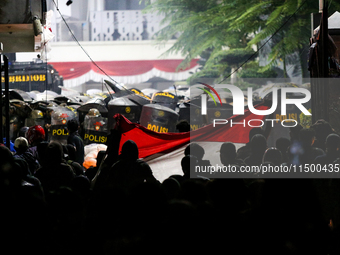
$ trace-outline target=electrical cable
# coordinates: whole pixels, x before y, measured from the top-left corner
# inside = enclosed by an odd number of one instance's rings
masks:
[[[46,102],[47,100],[47,93],[48,77],[48,68],[47,57],[47,53],[46,44],[44,31],[43,32],[42,34],[44,45],[43,47],[45,48],[43,50],[45,51],[46,65],[46,73],[45,71],[46,79],[45,85],[46,97]],[[42,57],[41,55],[40,58]],[[43,31],[44,29],[43,27]],[[42,60],[43,62],[43,59]]]
[[[302,55],[302,54],[306,52],[306,47],[305,50],[304,48],[300,54],[299,55],[299,59]],[[286,69],[287,74],[289,70],[290,71],[294,66],[295,65],[291,65],[291,66],[287,71]],[[279,79],[283,78],[285,77],[281,76],[279,77],[277,78]]]
[[[59,14],[69,31],[73,39],[83,51],[94,65],[105,75],[116,84],[120,84],[116,81],[103,70],[92,58],[86,51],[77,39],[76,37],[69,26],[67,22],[60,11],[55,1],[56,0],[52,0]]]

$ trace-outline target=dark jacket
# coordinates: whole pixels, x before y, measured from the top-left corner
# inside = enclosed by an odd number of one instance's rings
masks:
[[[61,164],[55,164],[47,166],[41,168],[36,172],[34,176],[38,178],[40,181],[45,193],[55,190],[60,187],[65,186],[70,186],[72,180],[74,179],[75,175],[71,167],[71,166],[68,165],[64,163],[59,163]]]
[[[71,145],[75,146],[76,150],[76,157],[75,162],[79,163],[82,167],[83,166],[84,158],[84,146],[83,141],[80,136],[78,132],[79,131],[77,131],[70,134],[69,135],[67,140],[67,144],[71,144]]]
[[[18,153],[13,156],[24,160],[28,165],[30,173],[33,175],[40,166],[40,165],[37,160],[32,154],[29,150],[26,150],[26,151],[22,153]]]

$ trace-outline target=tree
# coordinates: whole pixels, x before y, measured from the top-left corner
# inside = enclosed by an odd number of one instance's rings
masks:
[[[268,63],[265,69],[267,69],[278,64],[279,60],[283,62],[285,76],[286,74],[286,64],[295,64],[295,68],[302,70],[303,78],[308,76],[306,65],[307,61],[307,50],[309,43],[309,38],[311,37],[310,24],[310,14],[318,12],[319,6],[319,1],[309,0],[296,0],[276,1],[272,0],[264,2],[260,0],[250,8],[244,12],[244,8],[240,7],[236,12],[243,13],[230,25],[233,29],[242,28],[244,23],[249,20],[253,20],[260,16],[263,21],[258,28],[254,27],[255,31],[253,39],[248,42],[248,48],[255,44],[259,46],[268,41],[269,47],[269,51],[262,51],[261,53],[268,58]],[[333,1],[329,11],[331,13],[340,8],[340,4]]]
[[[155,11],[165,16],[163,23],[167,24],[157,35],[157,40],[162,43],[178,36],[175,44],[164,54],[175,53],[181,53],[185,58],[179,68],[185,67],[191,60],[201,55],[205,55],[206,60],[202,69],[195,77],[208,74],[213,74],[223,79],[229,76],[231,71],[240,66],[246,67],[245,62],[255,60],[256,55],[252,49],[255,44],[259,50],[265,42],[270,45],[268,52],[262,51],[268,58],[268,65],[262,71],[269,70],[281,60],[285,66],[289,63],[298,63],[301,68],[308,58],[304,48],[309,45],[310,29],[310,13],[318,12],[318,1],[312,0],[290,0],[282,1],[266,0],[222,0],[218,1],[204,0],[197,1],[189,0],[157,0],[152,3],[146,2],[146,11]],[[331,11],[340,8],[339,4],[332,0]],[[209,48],[210,57],[205,54]]]

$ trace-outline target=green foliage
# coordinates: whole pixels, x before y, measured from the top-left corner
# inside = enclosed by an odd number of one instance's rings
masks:
[[[249,62],[243,69],[238,72],[238,77],[243,78],[276,78],[278,75],[277,71],[273,67],[266,69],[268,68],[265,69],[259,66],[258,62],[252,61],[253,62]]]
[[[286,64],[300,65],[300,62],[290,56],[296,52],[301,52],[304,47],[309,44],[310,30],[310,14],[318,12],[318,1],[312,0],[287,0],[283,1],[265,0],[202,0],[198,1],[190,0],[156,0],[152,2],[147,0],[145,12],[154,12],[164,15],[163,23],[167,24],[156,36],[159,44],[177,37],[176,43],[164,54],[181,53],[185,59],[178,68],[186,67],[191,60],[200,56],[204,58],[200,73],[195,74],[196,77],[207,75],[214,75],[227,78],[231,66],[238,66],[249,59],[251,61],[255,60],[255,56],[250,59],[253,45],[259,47],[267,42],[270,46],[267,51],[261,49],[261,54],[268,59],[268,65],[262,72],[269,71],[281,60]],[[335,10],[340,10],[340,3],[332,1],[329,11],[331,15]],[[208,55],[203,56],[208,48],[210,51]],[[249,70],[247,75],[251,74],[252,70]],[[244,66],[241,71],[246,72]]]
[[[246,61],[250,58],[254,56],[255,56],[255,52],[253,49],[241,48],[238,48],[234,49],[226,50],[219,52],[219,57],[221,62],[225,63],[229,66],[236,66]]]
[[[300,123],[303,127],[304,128],[310,128],[310,127],[312,124],[312,116],[310,115],[304,115],[302,112],[299,117],[300,117]],[[309,109],[308,110],[311,114],[311,109]]]
[[[260,88],[264,85],[262,84],[258,84],[253,82],[251,83],[249,82],[249,78],[247,81],[242,80],[238,80],[236,84],[235,85],[239,87],[241,90],[246,91],[247,91],[248,88],[251,87],[255,90],[256,89]]]

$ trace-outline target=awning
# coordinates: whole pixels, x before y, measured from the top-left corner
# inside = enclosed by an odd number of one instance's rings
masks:
[[[159,77],[168,80],[178,81],[185,80],[191,76],[190,72],[195,72],[198,66],[197,59],[192,60],[186,69],[177,70],[177,68],[182,61],[181,59],[176,59],[174,60],[147,60],[125,61],[97,61],[96,63],[100,68],[91,62],[49,62],[63,77],[65,87],[70,88],[83,84],[89,81],[100,82],[104,79],[108,79],[106,74],[119,83],[129,84],[133,84],[145,82],[154,77]],[[103,69],[104,73],[99,69]]]

